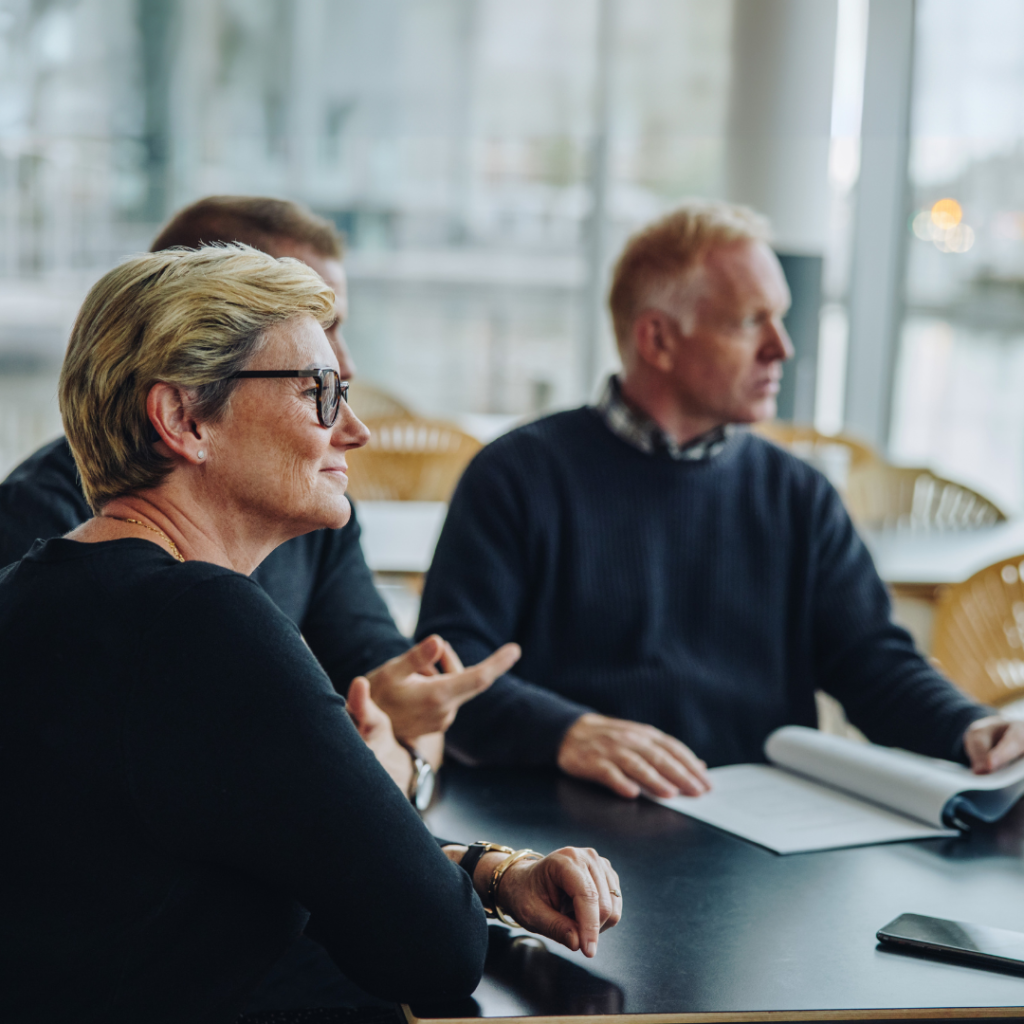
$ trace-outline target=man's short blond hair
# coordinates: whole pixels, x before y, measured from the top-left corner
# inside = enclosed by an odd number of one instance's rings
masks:
[[[91,289],[77,317],[62,368],[59,386],[60,411],[88,503],[97,512],[112,499],[157,485],[171,471],[172,463],[153,449],[154,431],[146,411],[147,395],[154,384],[164,382],[189,390],[191,416],[212,421],[224,413],[237,382],[229,378],[248,364],[261,347],[267,328],[298,316],[309,315],[326,327],[335,319],[334,294],[314,271],[294,258],[276,259],[245,245],[232,245],[136,255],[105,275]]]
[[[617,342],[621,350],[628,342],[635,319],[649,304],[655,291],[670,286],[698,264],[709,249],[741,240],[766,241],[770,240],[770,226],[766,218],[747,207],[722,202],[691,201],[643,229],[629,239],[615,266],[609,296],[609,305]]]

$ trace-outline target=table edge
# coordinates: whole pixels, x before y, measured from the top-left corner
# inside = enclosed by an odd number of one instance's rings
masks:
[[[730,1024],[734,1022],[775,1022],[873,1020],[946,1020],[1024,1017],[1024,1006],[994,1007],[945,1007],[767,1011],[645,1013],[630,1013],[552,1016],[546,1015],[476,1018],[417,1018],[407,1004],[403,1004],[402,1009],[408,1024],[516,1024],[607,1024],[616,1020],[626,1024]]]

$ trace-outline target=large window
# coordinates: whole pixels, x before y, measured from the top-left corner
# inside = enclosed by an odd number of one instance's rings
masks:
[[[182,204],[209,193],[270,194],[299,199],[335,221],[348,237],[352,312],[347,334],[361,373],[426,414],[522,415],[583,400],[614,357],[606,326],[594,313],[610,259],[626,234],[685,194],[720,195],[729,72],[731,4],[720,0],[219,0],[0,0],[0,474],[37,442],[58,432],[52,385],[73,314],[89,284],[123,254],[145,248],[161,220]]]
[[[1016,0],[918,0],[910,171],[913,210],[907,272],[906,314],[898,363],[891,448],[894,457],[903,462],[931,465],[962,481],[971,482],[1012,511],[1024,511],[1024,6]]]

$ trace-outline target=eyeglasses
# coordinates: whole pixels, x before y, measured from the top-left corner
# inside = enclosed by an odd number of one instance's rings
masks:
[[[249,371],[239,371],[227,379],[246,378],[300,378],[307,377],[315,380],[317,387],[317,413],[320,424],[326,428],[333,427],[338,418],[342,399],[347,403],[349,386],[348,381],[341,381],[338,372],[330,367],[322,369]]]

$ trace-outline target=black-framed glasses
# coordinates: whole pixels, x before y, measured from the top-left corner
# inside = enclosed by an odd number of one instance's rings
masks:
[[[348,381],[342,381],[337,371],[331,368],[322,369],[288,370],[242,371],[233,374],[229,379],[244,378],[299,378],[308,377],[316,380],[317,390],[317,411],[319,422],[326,428],[333,427],[337,420],[342,400],[347,403],[349,386]]]

